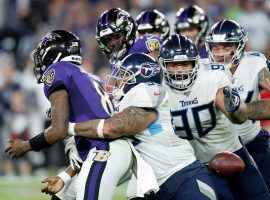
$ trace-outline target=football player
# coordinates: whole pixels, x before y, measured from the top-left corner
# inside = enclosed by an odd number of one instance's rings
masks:
[[[96,39],[100,48],[101,48],[102,52],[106,55],[109,60],[111,64],[115,64],[119,60],[123,59],[127,55],[129,48],[133,45],[136,40],[138,35],[136,25],[134,20],[129,13],[124,10],[120,8],[113,8],[108,10],[101,14],[96,26]]]
[[[267,185],[270,192],[270,170],[269,172],[270,164],[269,133],[265,130],[261,128],[259,120],[270,118],[270,99],[260,100],[260,90],[263,89],[269,92],[270,90],[270,76],[266,57],[261,53],[253,51],[245,52],[245,46],[248,39],[245,30],[236,22],[232,20],[223,20],[213,25],[209,34],[206,38],[206,47],[212,62],[223,64],[225,67],[223,69],[230,79],[232,83],[232,88],[239,93],[242,101],[249,103],[248,112],[248,120],[243,124],[235,126],[240,134],[243,143],[256,163]]]
[[[80,67],[81,63],[81,50],[79,38],[73,34],[64,30],[56,30],[46,34],[39,43],[34,55],[35,66],[34,71],[38,81],[44,85],[44,93],[51,104],[51,117],[52,123],[50,127],[28,141],[16,140],[10,140],[10,146],[5,150],[13,158],[18,158],[24,155],[29,151],[38,151],[50,147],[57,142],[66,138],[68,131],[68,125],[69,121],[76,122],[92,119],[100,119],[109,118],[113,111],[113,107],[108,96],[104,91],[103,86],[99,79],[95,76],[87,73]],[[59,199],[90,199],[94,200],[99,199],[112,199],[116,186],[119,181],[129,170],[132,164],[132,153],[129,145],[127,141],[122,139],[116,140],[97,140],[81,137],[75,137],[76,147],[79,155],[83,163],[81,171],[84,176],[78,175],[78,188],[69,189],[67,193],[60,193]],[[70,174],[64,172],[58,175],[68,182],[73,172],[70,168]]]
[[[107,79],[108,87],[112,87],[113,99],[116,114],[109,119],[99,120],[92,120],[80,123],[70,124],[70,133],[87,137],[96,138],[116,138],[125,136],[129,137],[136,149],[145,161],[152,167],[161,190],[154,194],[154,199],[188,199],[190,200],[217,199],[215,193],[211,176],[206,167],[196,160],[193,150],[188,141],[180,138],[175,133],[171,121],[170,107],[169,103],[168,94],[162,84],[162,71],[153,58],[145,54],[139,53],[135,53],[128,56],[122,61],[118,63],[115,69]]]
[[[230,82],[227,76],[223,72],[217,69],[224,67],[219,64],[210,64],[208,59],[200,61],[197,49],[194,43],[184,36],[172,35],[169,39],[162,44],[159,56],[159,62],[162,67],[167,90],[170,96],[171,112],[176,133],[181,137],[189,140],[195,152],[196,158],[207,164],[214,155],[221,151],[228,151],[233,152],[242,158],[245,164],[245,168],[242,173],[230,178],[230,184],[238,199],[270,199],[269,193],[262,177],[258,170],[256,165],[250,157],[244,146],[243,147],[238,137],[237,131],[231,122],[236,123],[242,123],[246,120],[247,114],[247,108],[245,103],[240,101],[240,96],[229,88]],[[218,192],[222,195],[223,188],[217,188]]]
[[[96,38],[100,48],[101,48],[102,52],[106,55],[109,60],[111,65],[111,69],[113,69],[116,62],[123,59],[126,56],[132,53],[138,52],[147,53],[147,54],[151,53],[153,54],[151,56],[157,57],[156,53],[152,53],[158,51],[162,41],[157,35],[150,34],[146,34],[138,39],[137,27],[134,20],[129,13],[119,8],[112,8],[112,9],[105,11],[100,17],[97,23],[96,30]],[[168,33],[161,34],[163,37],[168,36]]]
[[[145,36],[143,35],[150,34],[157,35],[160,39],[164,41],[165,40],[169,37],[170,33],[170,27],[168,21],[164,15],[159,11],[155,9],[151,9],[153,10],[147,10],[143,11],[136,17],[137,29],[139,33],[140,36]]]
[[[193,5],[186,8],[180,8],[178,12],[176,13],[175,32],[181,35],[184,35],[193,41],[197,47],[199,51],[199,54],[201,58],[207,58],[207,54],[204,43],[205,37],[207,33],[209,25],[209,21],[207,16],[203,10],[203,9],[196,5]]]

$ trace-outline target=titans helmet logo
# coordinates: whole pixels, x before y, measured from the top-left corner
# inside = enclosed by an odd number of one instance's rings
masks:
[[[157,65],[157,64],[147,62],[142,64],[140,70],[141,68],[141,72],[140,74],[142,77],[149,78],[153,76],[160,71],[160,69]]]

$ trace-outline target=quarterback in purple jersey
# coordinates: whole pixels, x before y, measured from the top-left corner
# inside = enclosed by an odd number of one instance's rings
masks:
[[[10,145],[6,150],[12,158],[18,158],[24,155],[29,151],[38,151],[50,147],[54,144],[66,138],[68,130],[68,122],[80,122],[88,119],[94,119],[109,118],[113,111],[113,107],[108,97],[104,91],[103,86],[99,79],[95,76],[87,73],[80,67],[81,61],[81,51],[79,38],[69,32],[62,30],[56,30],[46,34],[42,39],[38,46],[34,56],[35,63],[34,72],[39,83],[44,83],[44,92],[51,104],[51,113],[52,123],[50,127],[28,141],[16,140],[10,141]],[[123,140],[94,140],[83,137],[75,137],[75,141],[78,154],[83,162],[80,173],[78,176],[78,189],[74,189],[75,193],[73,199],[86,199],[91,200],[111,198],[113,196],[115,188],[117,184],[130,168],[132,155],[130,148],[127,142]],[[115,159],[121,158],[122,167],[115,167]],[[73,176],[76,171],[70,170],[63,177]],[[66,196],[60,196],[59,199],[70,199]],[[116,169],[114,174],[111,169]],[[101,190],[106,188],[106,192]],[[110,181],[106,181],[110,178]]]
[[[198,6],[197,5],[193,5],[186,8],[180,8],[178,12],[176,13],[175,32],[176,33],[183,35],[187,37],[193,41],[197,47],[201,58],[207,58],[208,56],[204,43],[205,36],[206,36],[209,25],[209,21],[207,16],[203,10]]]

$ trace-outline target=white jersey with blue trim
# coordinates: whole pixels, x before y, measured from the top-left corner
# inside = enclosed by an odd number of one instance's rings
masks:
[[[147,163],[150,164],[160,185],[166,181],[169,177],[179,170],[190,164],[196,160],[193,149],[187,140],[181,139],[175,134],[171,121],[170,108],[168,98],[168,94],[165,87],[152,83],[140,83],[134,87],[124,95],[124,98],[119,102],[114,102],[116,112],[120,112],[128,107],[154,108],[158,114],[157,119],[145,130],[133,136],[133,143],[136,149]]]
[[[256,52],[252,51],[250,52],[246,52],[242,58],[234,74],[233,75],[229,72],[226,73],[232,81],[232,85],[233,89],[239,93],[240,97],[243,102],[248,103],[259,100],[260,98],[259,82],[258,78],[258,74],[263,68],[267,68],[266,59],[263,54]],[[238,130],[242,140],[245,145],[254,139],[261,129],[259,121],[252,120],[248,120],[240,125],[234,125]]]
[[[221,151],[228,151],[233,152],[241,148],[242,146],[239,140],[237,132],[233,125],[225,115],[215,107],[215,100],[217,92],[220,89],[231,84],[227,76],[221,70],[215,70],[218,66],[211,66],[210,63],[202,63],[201,61],[197,76],[194,83],[191,87],[184,91],[177,90],[167,85],[166,87],[170,97],[171,110],[176,133],[181,137],[189,140],[194,149],[196,158],[207,164],[215,154]],[[210,67],[214,68],[210,69]]]

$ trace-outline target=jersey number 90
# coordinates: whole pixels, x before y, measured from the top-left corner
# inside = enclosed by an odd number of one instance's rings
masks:
[[[213,101],[208,104],[203,105],[196,107],[190,108],[192,113],[198,136],[193,135],[188,118],[187,113],[188,109],[183,110],[173,111],[171,112],[172,116],[172,118],[176,118],[181,117],[183,126],[181,127],[174,124],[175,129],[176,133],[185,131],[186,132],[186,136],[180,135],[181,138],[184,138],[190,140],[194,139],[196,137],[202,137],[209,133],[211,130],[215,128],[216,124],[216,115],[214,109],[214,105],[213,107],[214,102]],[[203,110],[204,112],[208,112],[210,116],[210,122],[208,127],[207,128],[203,127],[202,122],[201,124],[200,114]]]

